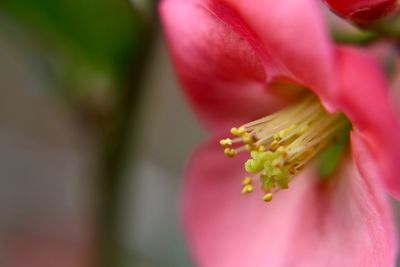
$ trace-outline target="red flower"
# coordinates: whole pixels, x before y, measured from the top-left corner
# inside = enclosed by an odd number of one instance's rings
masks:
[[[390,14],[395,12],[398,7],[398,1],[396,0],[345,0],[323,0],[334,12],[343,17],[353,21],[360,24],[367,24],[382,18]]]
[[[385,79],[378,63],[364,51],[349,47],[334,47],[325,28],[319,7],[313,0],[289,0],[283,1],[261,0],[246,1],[178,0],[164,0],[161,4],[161,15],[174,64],[187,96],[197,114],[214,136],[194,153],[187,170],[182,202],[183,223],[194,258],[200,266],[220,267],[265,266],[394,266],[397,249],[392,216],[385,190],[400,198],[399,164],[400,154],[400,142],[397,137],[399,124],[392,110]],[[264,161],[260,166],[245,168],[255,173],[253,180],[245,179],[244,193],[253,191],[254,177],[259,179],[263,190],[256,190],[246,198],[240,194],[240,180],[247,175],[243,165],[249,157],[248,152],[240,153],[231,159],[223,155],[217,139],[227,135],[228,129],[270,114],[282,108],[283,112],[274,115],[274,123],[289,125],[281,132],[271,133],[291,137],[280,144],[293,158],[285,158],[287,166]],[[351,140],[351,152],[344,156],[339,166],[329,179],[321,179],[312,160],[304,158],[309,154],[318,152],[340,134],[349,134],[338,126],[341,120],[336,112],[343,112],[352,123]],[[261,127],[255,130],[245,125],[240,134],[232,131],[251,147],[254,163],[258,152],[263,153],[264,145],[272,147],[269,139],[275,139],[275,135],[268,135],[264,129],[273,129],[268,118],[262,120]],[[309,100],[313,103],[304,107],[316,107],[309,115],[301,108],[289,114],[284,107],[293,105],[305,92],[298,87],[305,87],[318,96]],[[306,126],[304,131],[299,128],[291,135],[286,133],[299,125]],[[273,192],[275,200],[265,204],[260,198],[269,201]],[[242,133],[248,134],[252,137],[248,143]],[[328,111],[321,107],[316,99],[320,99]],[[306,167],[300,171],[298,163],[304,163]],[[333,123],[322,129],[325,121]],[[233,149],[235,154],[244,148]],[[270,155],[280,150],[271,149]]]

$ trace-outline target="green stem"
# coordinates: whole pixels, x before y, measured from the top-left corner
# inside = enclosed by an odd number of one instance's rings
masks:
[[[131,124],[134,120],[136,115],[134,107],[137,106],[140,96],[140,85],[145,63],[150,51],[149,45],[152,39],[150,27],[143,31],[143,35],[136,49],[129,71],[126,75],[127,79],[126,84],[119,92],[115,109],[113,110],[105,123],[101,123],[100,132],[100,147],[101,151],[100,166],[99,205],[100,215],[99,213],[100,232],[98,266],[105,267],[117,267],[122,265],[122,253],[119,240],[120,219],[120,198],[119,194],[125,174],[127,157],[131,134]]]

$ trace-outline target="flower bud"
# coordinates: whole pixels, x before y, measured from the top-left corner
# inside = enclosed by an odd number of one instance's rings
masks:
[[[331,10],[340,16],[341,16],[360,25],[367,25],[371,23],[395,12],[398,6],[398,0],[323,0],[324,3],[328,5]]]

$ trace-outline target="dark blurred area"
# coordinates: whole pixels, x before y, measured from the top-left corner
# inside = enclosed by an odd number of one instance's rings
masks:
[[[156,16],[156,3],[150,1],[80,0],[3,0],[0,4],[0,221],[0,266],[11,267],[172,266],[191,266],[179,228],[178,215],[179,188],[183,166],[190,151],[203,136],[178,91],[162,40]],[[179,127],[179,131],[170,130]]]

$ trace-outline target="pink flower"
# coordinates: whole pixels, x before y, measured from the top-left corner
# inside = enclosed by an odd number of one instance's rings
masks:
[[[161,4],[161,15],[174,64],[187,96],[197,114],[214,136],[194,153],[187,170],[182,202],[183,223],[192,254],[198,265],[207,267],[312,266],[394,266],[397,248],[391,210],[385,192],[390,192],[396,199],[400,197],[399,163],[400,143],[397,136],[399,125],[392,109],[385,78],[377,62],[364,51],[349,47],[334,47],[326,31],[319,7],[313,0],[289,0],[283,1],[261,0],[246,1],[232,0],[221,1],[203,0],[164,0]],[[285,183],[265,188],[266,164],[260,175],[256,170],[252,183],[245,179],[244,192],[251,192],[258,176],[265,192],[257,190],[247,196],[240,195],[241,181],[247,174],[243,165],[250,156],[245,152],[227,159],[218,143],[218,139],[227,135],[228,129],[265,116],[283,108],[284,116],[276,115],[277,121],[284,123],[295,119],[301,125],[310,126],[299,119],[306,111],[299,109],[288,116],[286,106],[292,107],[305,93],[298,86],[306,87],[316,94],[331,114],[326,113],[315,98],[310,100],[317,111],[309,113],[323,119],[303,131],[299,128],[292,137],[302,141],[294,149],[303,164],[305,156],[319,149],[308,137],[312,136],[323,143],[338,137],[336,131],[349,135],[337,124],[343,120],[334,112],[343,112],[352,123],[351,138],[351,151],[343,156],[340,165],[329,178],[321,179],[312,160],[306,162],[306,167],[300,171],[296,170],[298,162],[289,164],[297,174],[285,173],[283,181],[289,183],[289,189],[284,191]],[[267,133],[253,132],[253,138],[247,143],[263,152],[258,143]],[[324,121],[331,121],[332,125],[316,135]],[[265,204],[260,198],[270,202],[270,192],[274,193],[273,201]],[[261,124],[268,126],[269,122],[265,119]],[[327,134],[333,128],[335,134]],[[252,130],[247,126],[246,134]],[[285,139],[288,133],[282,132]]]

